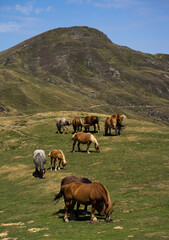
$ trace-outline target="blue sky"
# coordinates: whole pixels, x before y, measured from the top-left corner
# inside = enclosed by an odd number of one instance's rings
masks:
[[[0,0],[0,51],[7,49],[27,39],[51,29],[62,27],[79,26],[86,26],[95,28],[105,33],[109,37],[111,41],[117,44],[129,47],[135,50],[153,54],[158,53],[164,53],[169,54],[169,0],[29,0],[4,0]]]

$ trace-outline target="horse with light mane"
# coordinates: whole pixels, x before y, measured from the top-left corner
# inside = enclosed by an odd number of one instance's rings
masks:
[[[44,151],[45,150],[35,150],[33,154],[33,161],[35,165],[35,172],[39,177],[39,174],[41,178],[45,178],[45,170],[44,165],[46,162],[46,155]],[[40,168],[40,171],[37,169]]]
[[[74,133],[80,131],[82,131],[83,123],[82,118],[75,118],[72,120],[72,124],[74,132]]]
[[[64,126],[66,126],[67,133],[69,133],[68,128],[68,127],[70,124],[70,122],[65,118],[58,118],[56,122],[57,130],[58,128],[58,133],[61,133],[61,129],[63,129],[63,135],[65,133],[65,129]]]
[[[64,185],[69,184],[73,182],[79,182],[88,184],[93,183],[87,178],[79,178],[75,176],[69,176],[64,178],[63,178],[61,182],[61,188]],[[96,209],[100,215],[104,215],[104,205],[102,202],[99,206],[99,209]],[[56,200],[59,200],[63,195],[63,193],[61,189],[60,188],[60,192],[57,194],[55,194],[54,202]],[[87,213],[87,206],[86,204],[83,212],[84,215],[88,214]],[[80,203],[77,203],[77,216],[79,212]]]
[[[68,210],[70,207],[70,216],[71,220],[74,216],[73,215],[73,210],[76,203],[76,202],[85,205],[92,205],[92,207],[91,220],[96,223],[97,219],[95,215],[95,210],[98,205],[102,202],[104,202],[105,206],[106,223],[107,221],[108,223],[111,219],[111,215],[114,210],[113,208],[114,204],[111,203],[110,197],[108,192],[105,186],[102,184],[98,182],[94,182],[90,184],[87,184],[79,182],[72,182],[72,183],[65,185],[62,186],[61,189],[63,193],[65,201],[65,211],[64,220],[65,222],[69,222],[68,215]]]
[[[52,169],[52,163],[54,158],[54,167],[55,171],[60,170],[60,166],[62,162],[62,165],[65,170],[66,169],[66,165],[67,165],[65,157],[63,152],[60,150],[55,149],[55,150],[50,151],[48,155],[49,158],[50,156],[51,160],[51,171]],[[56,168],[57,163],[58,165]],[[59,165],[58,163],[59,160]]]
[[[76,142],[78,142],[78,151],[82,151],[80,149],[80,144],[87,144],[87,148],[86,151],[89,155],[90,152],[89,151],[90,144],[93,143],[95,148],[97,152],[101,152],[100,151],[99,145],[96,138],[90,133],[78,132],[79,133],[75,133],[72,137],[71,140],[74,141],[73,145],[72,152],[74,152],[74,147],[75,149]]]
[[[118,119],[120,124],[122,124],[123,119],[126,118],[128,118],[123,114],[113,114],[111,117]]]
[[[114,129],[115,131],[115,135],[117,135],[115,136],[120,135],[121,131],[121,130],[123,126],[120,122],[120,120],[114,117],[109,117],[111,118],[106,118],[105,123],[105,136],[108,135],[108,131],[109,131],[109,135],[111,135],[111,129]]]
[[[98,116],[90,116],[92,117],[86,116],[84,119],[84,123],[85,131],[88,131],[89,133],[90,127],[91,126],[95,127],[94,128],[94,132],[96,132],[96,126],[97,124],[98,132],[100,131],[99,119]]]

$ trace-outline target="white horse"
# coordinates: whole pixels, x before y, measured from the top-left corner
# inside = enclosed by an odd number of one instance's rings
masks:
[[[44,151],[45,150],[35,150],[33,154],[33,161],[35,165],[35,172],[39,175],[38,167],[39,169],[40,167],[40,177],[43,178],[45,177],[45,170],[44,165],[46,162],[46,155]]]

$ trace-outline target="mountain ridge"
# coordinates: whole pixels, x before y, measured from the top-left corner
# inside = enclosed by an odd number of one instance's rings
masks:
[[[38,35],[0,53],[0,78],[2,78],[0,92],[0,105],[1,115],[5,112],[19,114],[31,113],[39,111],[64,110],[69,110],[81,108],[87,111],[93,106],[102,105],[95,110],[110,113],[116,111],[122,111],[127,113],[132,116],[135,114],[143,117],[148,116],[158,120],[168,121],[169,117],[167,112],[168,104],[169,88],[168,84],[169,76],[169,55],[165,54],[159,54],[153,55],[133,50],[127,47],[117,45],[111,42],[109,38],[103,33],[95,29],[87,27],[73,27],[69,28],[57,28]]]

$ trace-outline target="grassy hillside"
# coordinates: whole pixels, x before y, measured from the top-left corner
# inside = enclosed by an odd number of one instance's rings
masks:
[[[168,127],[148,122],[134,119],[125,119],[124,123],[126,127],[120,136],[103,136],[103,126],[104,120],[108,115],[102,114],[98,114],[101,124],[101,132],[95,134],[101,149],[101,153],[96,153],[93,146],[90,147],[91,153],[79,152],[71,153],[72,145],[70,141],[72,129],[70,126],[70,134],[60,135],[56,134],[56,128],[55,123],[57,117],[64,116],[70,120],[76,116],[83,117],[91,113],[79,112],[49,112],[22,116],[0,117],[0,129],[1,133],[0,138],[1,147],[0,168],[0,182],[1,188],[0,192],[1,196],[0,201],[0,237],[12,239],[68,239],[108,239],[116,239],[120,240],[129,239],[145,239],[160,240],[169,238],[168,201],[168,169],[169,165],[168,158]],[[79,220],[71,221],[67,224],[63,222],[64,208],[64,203],[62,198],[56,205],[53,201],[54,194],[59,191],[61,179],[71,175],[75,175],[79,177],[87,177],[93,181],[100,181],[106,186],[110,194],[112,202],[116,202],[115,209],[110,223],[106,223],[103,218],[98,216],[98,222],[95,224],[90,223],[90,218],[80,215]],[[46,177],[44,180],[33,177],[34,167],[32,157],[33,151],[39,148],[44,149],[46,153],[55,148],[63,150],[68,164],[66,170],[61,170],[57,172],[49,170],[50,164],[49,158],[46,164]],[[85,146],[82,146],[82,150],[85,150]]]
[[[134,51],[126,47],[119,46],[111,42],[105,34],[95,29],[84,27],[73,27],[71,28],[60,28],[49,31],[25,41],[7,50],[0,53],[0,108],[1,114],[26,114],[62,110],[73,110],[94,111],[102,113],[123,112],[129,116],[137,116],[148,117],[160,121],[168,122],[168,103],[169,89],[168,85],[169,73],[169,55],[160,54],[154,55]]]

